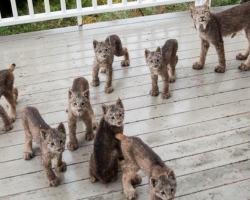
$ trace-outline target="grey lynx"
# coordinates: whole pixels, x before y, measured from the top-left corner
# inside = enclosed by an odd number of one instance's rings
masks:
[[[250,49],[250,2],[245,3],[227,10],[215,14],[210,12],[209,0],[207,2],[202,6],[198,6],[190,5],[191,15],[193,19],[195,27],[198,29],[201,40],[201,47],[200,60],[192,65],[194,69],[202,69],[205,63],[206,56],[211,42],[213,44],[217,52],[219,60],[219,65],[215,68],[215,72],[224,73],[226,69],[226,63],[224,47],[223,37],[236,33],[244,29],[249,45],[247,49],[244,53],[238,53],[235,59],[242,60],[247,60],[239,66],[239,69],[246,71],[250,69],[250,59],[249,55]]]
[[[67,108],[68,114],[69,136],[70,140],[67,145],[67,148],[72,151],[78,149],[78,141],[76,137],[76,130],[77,126],[76,125],[78,121],[83,121],[85,124],[86,128],[85,139],[88,140],[92,140],[94,137],[93,129],[97,127],[98,126],[98,122],[95,117],[94,114],[90,101],[89,85],[87,80],[83,77],[79,77],[79,78],[74,79],[74,81],[71,89],[69,90],[68,95],[68,110]]]
[[[112,78],[113,70],[112,66],[114,59],[114,55],[117,56],[124,56],[124,60],[121,61],[121,65],[124,66],[130,66],[129,55],[127,48],[123,47],[120,38],[116,35],[111,35],[103,42],[99,42],[95,40],[94,39],[93,44],[95,55],[95,57],[93,65],[92,76],[93,79],[91,84],[95,87],[99,85],[100,81],[98,75],[100,67],[101,69],[102,67],[101,72],[106,73],[106,77],[105,90],[106,93],[110,93],[113,92],[112,82]]]
[[[158,80],[158,76],[162,76],[163,85],[162,94],[162,98],[167,99],[171,96],[169,92],[169,82],[175,82],[175,68],[178,61],[178,57],[176,53],[178,49],[178,41],[174,39],[171,39],[166,41],[162,48],[158,47],[155,52],[150,52],[147,48],[145,51],[145,56],[147,64],[149,67],[151,74],[152,84],[152,88],[150,91],[150,95],[154,96],[158,96],[159,94]]]
[[[38,111],[35,107],[25,107],[22,112],[22,120],[23,126],[25,130],[25,149],[23,153],[23,157],[25,160],[29,160],[33,158],[32,142],[33,140],[40,145],[41,150],[42,164],[44,168],[46,174],[49,181],[49,185],[56,187],[59,183],[59,178],[57,177],[52,169],[52,160],[55,159],[55,170],[59,172],[66,171],[67,167],[65,162],[62,161],[62,154],[65,149],[66,131],[64,126],[61,122],[57,128],[51,128],[43,119]]]
[[[18,89],[13,87],[14,81],[14,77],[13,72],[15,69],[15,64],[13,64],[8,68],[10,69],[1,70],[0,73],[0,99],[3,95],[7,101],[9,109],[9,117],[2,106],[0,104],[0,117],[1,117],[4,124],[4,130],[8,131],[12,129],[13,129],[13,127],[12,123],[15,121],[16,117],[16,106],[18,95]]]
[[[117,134],[116,137],[121,143],[121,149],[124,159],[120,163],[123,175],[122,176],[124,190],[125,196],[129,199],[136,198],[137,194],[132,184],[137,184],[141,183],[141,177],[136,173],[141,169],[149,178],[150,192],[151,200],[172,200],[175,196],[177,185],[176,178],[174,172],[169,168],[166,165],[158,155],[138,137],[128,137],[122,134]]]

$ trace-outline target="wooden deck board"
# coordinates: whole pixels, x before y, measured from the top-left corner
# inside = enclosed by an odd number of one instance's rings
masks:
[[[235,59],[235,54],[247,48],[247,41],[244,34],[240,33],[234,38],[224,38],[227,62],[227,70],[225,74],[217,74],[212,71],[217,64],[217,57],[214,47],[210,48],[204,69],[197,71],[191,68],[193,62],[197,61],[199,54],[200,42],[188,12],[180,12],[161,15],[99,23],[84,26],[81,32],[75,27],[10,36],[0,37],[0,69],[6,69],[10,63],[16,62],[18,68],[14,71],[20,95],[17,110],[17,119],[14,125],[14,129],[6,133],[0,128],[0,199],[92,199],[101,200],[125,199],[122,189],[121,177],[114,183],[105,185],[90,183],[88,173],[88,163],[90,154],[92,150],[93,141],[84,141],[85,132],[82,123],[78,124],[77,134],[80,144],[80,148],[74,152],[66,150],[63,157],[68,165],[67,172],[58,174],[61,180],[61,185],[55,189],[49,187],[41,165],[40,149],[34,144],[35,157],[30,161],[25,161],[21,158],[24,145],[24,133],[20,118],[20,112],[24,106],[32,105],[37,107],[46,121],[53,127],[63,121],[68,132],[66,109],[67,103],[67,91],[75,77],[83,76],[91,82],[91,71],[93,59],[92,39],[104,40],[111,33],[119,34],[124,45],[130,50],[131,66],[126,68],[120,66],[121,58],[116,58],[113,66],[114,70],[113,83],[115,91],[111,94],[104,94],[104,87],[105,76],[100,74],[101,85],[95,89],[90,85],[91,99],[96,116],[100,119],[102,114],[101,103],[113,103],[118,97],[122,98],[126,110],[125,117],[125,135],[137,135],[155,151],[176,172],[178,183],[177,200],[232,200],[248,200],[250,196],[249,184],[250,178],[250,160],[250,72],[240,72],[237,68],[240,62]],[[144,48],[154,50],[157,46],[161,46],[168,38],[176,38],[179,42],[177,73],[177,81],[170,85],[172,97],[166,100],[148,95],[151,85],[150,73],[144,58]],[[149,200],[147,178],[140,172],[143,177],[143,181],[137,188],[140,200]],[[1,99],[0,104],[5,106],[5,100]],[[214,10],[222,10],[227,7],[221,7]],[[159,85],[161,91],[161,79]]]

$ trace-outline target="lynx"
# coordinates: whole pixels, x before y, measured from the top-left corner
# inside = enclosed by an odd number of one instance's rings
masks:
[[[122,134],[117,134],[116,137],[121,143],[121,149],[124,159],[120,163],[123,175],[122,176],[124,190],[125,196],[129,199],[137,198],[136,191],[131,184],[135,179],[141,181],[136,173],[141,169],[149,178],[150,192],[151,200],[172,200],[175,196],[177,185],[175,174],[172,170],[168,168],[158,155],[148,146],[140,139],[136,137],[128,137]]]
[[[9,109],[9,117],[2,106],[0,104],[0,117],[1,117],[4,124],[4,130],[8,131],[12,129],[13,129],[13,125],[10,123],[13,123],[15,121],[16,115],[16,106],[18,95],[18,89],[13,87],[14,81],[14,77],[13,72],[15,69],[16,65],[14,64],[13,64],[8,68],[10,69],[1,70],[0,73],[0,99],[3,95],[7,101],[7,102]]]
[[[199,31],[199,35],[201,40],[201,46],[200,61],[193,63],[193,68],[198,70],[203,68],[208,50],[211,42],[215,48],[218,55],[219,65],[215,68],[215,72],[224,73],[226,69],[226,63],[224,47],[223,37],[236,33],[242,30],[244,30],[249,43],[249,45],[245,53],[238,53],[235,59],[242,60],[247,60],[238,67],[241,70],[246,71],[250,69],[250,59],[249,55],[250,49],[250,25],[249,21],[250,17],[250,2],[245,3],[227,10],[214,14],[210,12],[209,0],[202,6],[198,6],[190,5],[191,16],[193,19],[195,27]]]
[[[162,48],[158,47],[155,52],[150,52],[147,48],[145,51],[145,56],[147,64],[149,67],[151,74],[152,85],[152,89],[150,91],[150,95],[154,96],[158,96],[159,95],[158,80],[158,76],[161,76],[162,78],[163,83],[162,96],[163,99],[167,99],[171,96],[169,92],[169,82],[175,82],[175,68],[178,61],[178,57],[176,53],[178,49],[178,44],[177,40],[173,39],[166,41]]]
[[[121,61],[121,65],[124,66],[128,66],[130,65],[129,54],[127,48],[123,47],[120,38],[116,35],[111,35],[103,42],[99,42],[95,40],[94,39],[93,44],[95,55],[94,64],[93,62],[92,77],[93,79],[91,84],[95,87],[99,85],[100,81],[98,75],[100,67],[101,69],[102,67],[101,72],[106,73],[106,77],[105,90],[106,93],[110,93],[113,92],[112,82],[112,78],[113,70],[112,66],[114,59],[114,55],[117,56],[124,56],[124,60]]]
[[[95,117],[94,114],[90,101],[89,85],[87,80],[86,79],[82,77],[77,77],[79,78],[74,79],[72,87],[73,88],[69,90],[68,95],[68,116],[69,134],[70,140],[67,145],[67,148],[72,151],[78,149],[78,141],[76,137],[76,130],[77,126],[76,125],[77,121],[83,121],[85,124],[86,128],[85,139],[89,141],[93,139],[94,137],[93,129],[94,129],[98,126],[98,122]]]
[[[119,98],[115,104],[109,106],[104,104],[102,105],[103,113],[103,117],[100,122],[95,139],[93,152],[90,159],[90,164],[89,168],[90,178],[91,182],[95,183],[98,179],[102,183],[106,183],[117,180],[118,170],[118,160],[122,158],[119,142],[115,138],[115,134],[123,132],[124,109],[122,102]]]
[[[59,178],[57,177],[52,169],[51,163],[52,159],[55,159],[55,170],[59,172],[66,171],[67,167],[65,162],[62,161],[62,154],[65,148],[66,135],[66,131],[62,122],[56,129],[52,128],[44,121],[39,112],[35,107],[25,107],[22,112],[22,120],[23,126],[25,130],[25,149],[23,155],[24,160],[29,160],[33,158],[32,141],[33,140],[40,145],[42,158],[42,164],[44,168],[46,174],[49,181],[49,185],[54,187],[59,184]]]

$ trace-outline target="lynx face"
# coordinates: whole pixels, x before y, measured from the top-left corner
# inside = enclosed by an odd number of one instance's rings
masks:
[[[104,42],[99,42],[95,40],[94,39],[93,44],[95,55],[98,61],[103,61],[107,59],[111,54],[111,45],[109,40],[107,40]]]
[[[69,101],[72,112],[77,116],[82,116],[87,110],[88,112],[88,104],[89,100],[88,96],[89,92],[88,90],[84,92],[74,92],[71,90],[69,90]]]
[[[206,28],[206,27],[210,19],[211,13],[210,14],[209,0],[207,0],[207,1],[204,5],[200,6],[196,6],[196,7],[193,5],[190,6],[191,16],[193,19],[195,25],[198,30],[201,24],[205,30]]]
[[[173,171],[172,172],[171,170],[169,175],[162,175],[158,177],[151,177],[150,180],[151,192],[154,192],[155,195],[160,198],[164,200],[170,200],[174,199],[176,191],[177,184],[176,183],[175,177]]]
[[[40,133],[42,138],[50,151],[56,153],[62,153],[65,149],[66,135],[66,131],[64,126],[63,123],[60,123],[58,127],[55,129],[49,129],[47,130],[41,129]]]
[[[111,125],[119,127],[123,125],[124,115],[124,110],[122,102],[120,99],[118,99],[115,104],[108,106],[104,104],[102,106],[104,117],[105,121],[109,123]]]
[[[161,49],[162,48],[158,47],[155,52],[150,52],[150,51],[146,49],[145,52],[145,56],[147,64],[152,71],[156,73],[160,71],[162,67],[162,59],[163,61]]]

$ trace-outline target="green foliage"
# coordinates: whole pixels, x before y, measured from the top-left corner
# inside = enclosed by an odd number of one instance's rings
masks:
[[[176,4],[163,6],[151,7],[140,9],[112,12],[108,13],[104,13],[88,16],[83,16],[83,23],[91,23],[96,22],[109,21],[119,19],[123,19],[145,15],[151,15],[172,12],[188,10],[188,3],[182,3]],[[0,27],[0,36],[15,34],[43,30],[57,28],[61,27],[74,26],[77,24],[77,19],[74,17],[68,18],[63,19],[53,20],[42,22],[33,23],[18,25],[6,27]],[[212,0],[212,6],[216,6],[231,5],[237,4],[245,2],[250,0]],[[33,0],[34,6],[34,13],[44,13],[45,11],[44,4],[44,0]],[[50,5],[51,11],[60,11],[61,9],[60,0],[50,0]],[[28,15],[28,7],[27,3],[23,3],[17,6],[22,9],[18,9],[18,15]],[[76,0],[65,0],[67,9],[76,9]],[[90,7],[92,4],[92,0],[82,0],[83,7]],[[107,0],[97,0],[98,5],[102,5],[107,4]],[[121,3],[123,0],[113,0],[113,3]],[[128,0],[129,2],[134,0]]]

